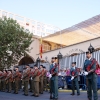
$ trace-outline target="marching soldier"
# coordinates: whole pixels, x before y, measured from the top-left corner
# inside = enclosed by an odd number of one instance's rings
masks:
[[[98,100],[97,87],[97,75],[95,74],[96,66],[96,60],[93,58],[92,57],[91,53],[93,52],[87,51],[86,54],[87,59],[85,60],[83,70],[84,70],[83,74],[86,76],[87,84],[87,89],[88,99],[91,100],[92,100],[92,88],[93,90],[93,94],[94,100]]]
[[[30,88],[30,92],[32,92],[32,73],[33,67],[30,67],[30,75],[29,82]]]
[[[72,62],[72,68],[70,70],[71,77],[72,85],[72,94],[70,95],[75,95],[75,85],[77,90],[77,95],[80,95],[80,93],[78,81],[78,72],[76,66],[76,62]]]
[[[40,96],[39,95],[39,78],[40,72],[37,66],[35,65],[34,64],[35,71],[33,75],[34,87],[34,94],[32,94],[36,97]]]
[[[5,80],[7,81],[8,87],[8,91],[6,92],[11,93],[12,88],[12,84],[11,84],[13,79],[12,74],[12,70],[8,70],[8,72],[7,76]]]
[[[31,76],[32,84],[31,82],[32,86],[32,93],[34,93],[30,96],[35,96],[35,92],[33,91],[35,90],[34,87],[35,89],[34,82],[34,77],[35,79],[34,75],[35,71],[35,67],[34,66],[32,70],[31,68]]]
[[[15,73],[14,73],[13,77],[15,81],[15,83],[14,94],[18,94],[19,84],[19,71],[17,66],[15,69]]]
[[[45,65],[43,68],[44,68],[44,78],[43,78],[44,90],[47,91],[47,79],[46,75],[47,73]]]
[[[1,77],[1,79],[2,91],[5,92],[6,88],[6,81],[5,81],[7,74],[5,70],[4,69]]]
[[[22,73],[21,72],[23,71],[19,71],[19,90],[22,89]]]
[[[1,90],[1,85],[2,87],[1,83],[2,71],[0,71],[0,92]]]
[[[39,80],[40,78],[39,86],[40,94],[43,94],[43,84],[44,72],[43,65],[40,65],[40,73]]]
[[[58,66],[56,60],[57,62],[57,57],[53,57],[52,59],[52,63],[50,67],[50,74],[52,75],[51,80],[51,87],[50,85],[51,89],[52,87],[50,95],[50,99],[57,100],[58,100]],[[53,98],[52,96],[53,93]]]
[[[23,72],[23,76],[24,86],[24,95],[27,96],[28,96],[28,87],[30,74],[30,70],[29,66],[26,66],[26,70]]]

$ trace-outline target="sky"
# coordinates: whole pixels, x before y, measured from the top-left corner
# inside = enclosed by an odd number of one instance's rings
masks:
[[[72,26],[78,23],[88,19],[99,14],[100,14],[100,0],[0,0],[0,9],[5,10],[9,12],[10,12],[26,17],[35,20],[48,24],[56,26],[62,29],[64,29]]]

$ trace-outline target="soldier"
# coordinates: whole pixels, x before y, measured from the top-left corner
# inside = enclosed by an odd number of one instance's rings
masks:
[[[72,94],[70,95],[75,95],[75,85],[77,90],[77,95],[80,95],[80,93],[78,81],[78,72],[76,66],[76,62],[72,62],[72,68],[70,70],[71,77],[72,85]]]
[[[31,69],[31,80],[32,80],[32,83],[31,83],[32,84],[32,92],[34,93],[31,96],[35,96],[34,90],[36,90],[34,89],[36,87],[34,86],[34,79],[35,77],[34,77],[34,73],[35,73],[35,67],[33,67],[33,69]],[[34,65],[35,66],[35,65]]]
[[[47,76],[46,78],[47,71],[45,66],[43,67],[44,69],[44,76],[43,81],[44,87],[44,91],[47,91]]]
[[[1,83],[2,71],[0,71],[0,92],[1,90],[1,85],[2,87]]]
[[[43,94],[43,84],[44,72],[43,65],[40,65],[40,74],[39,78],[40,80],[39,85],[39,89],[40,91],[39,90],[40,94]]]
[[[19,71],[17,66],[15,69],[15,73],[14,73],[13,77],[15,81],[15,83],[14,94],[18,94],[19,84]]]
[[[6,92],[11,93],[12,87],[12,85],[11,84],[13,79],[12,74],[12,70],[8,70],[8,73],[6,79],[5,79],[8,83],[8,91]]]
[[[32,71],[33,67],[29,67],[31,68],[30,71],[30,75],[29,82],[30,88],[30,92],[32,92],[32,78],[31,74],[32,76]]]
[[[19,90],[22,89],[22,71],[19,71]]]
[[[1,77],[2,89],[2,91],[5,92],[6,88],[6,81],[5,81],[7,74],[5,70],[4,69]]]
[[[28,96],[28,87],[30,74],[30,70],[29,66],[26,66],[26,69],[23,74],[24,87],[24,95],[27,96]]]
[[[52,63],[50,67],[50,72],[52,76],[51,79],[51,88],[52,86],[51,92],[52,92],[50,96],[50,99],[57,100],[58,100],[58,66],[56,60],[57,62],[57,57],[53,57],[52,59]],[[52,95],[53,93],[53,97],[52,99]]]
[[[39,78],[40,72],[37,66],[38,65],[34,65],[35,71],[33,76],[34,86],[34,94],[32,94],[36,97],[40,96],[39,95]]]
[[[91,100],[92,100],[92,88],[93,90],[93,94],[94,100],[98,100],[97,87],[97,75],[95,74],[96,66],[96,60],[93,58],[92,57],[91,53],[93,52],[87,51],[86,54],[87,59],[85,60],[83,70],[84,70],[83,74],[86,76],[87,84],[87,89],[88,99]]]

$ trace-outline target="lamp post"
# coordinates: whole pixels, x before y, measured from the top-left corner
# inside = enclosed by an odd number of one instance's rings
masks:
[[[94,52],[95,49],[94,48],[90,43],[90,45],[88,49],[91,53]]]
[[[57,56],[58,60],[58,69],[59,67],[59,60],[62,59],[63,56],[59,50],[59,52]]]
[[[45,59],[47,63],[47,61],[48,57],[46,55]]]
[[[39,57],[38,57],[36,61],[38,68],[40,67],[40,61],[41,61]]]

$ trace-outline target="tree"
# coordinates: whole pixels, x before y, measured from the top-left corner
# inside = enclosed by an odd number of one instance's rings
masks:
[[[18,63],[18,60],[27,53],[25,52],[30,50],[28,49],[30,48],[28,48],[32,42],[33,41],[32,38],[32,34],[27,30],[26,30],[17,23],[17,21],[9,18],[7,19],[5,16],[4,18],[0,18],[0,67],[3,68],[7,67],[8,69],[11,65],[12,66],[17,63]]]

